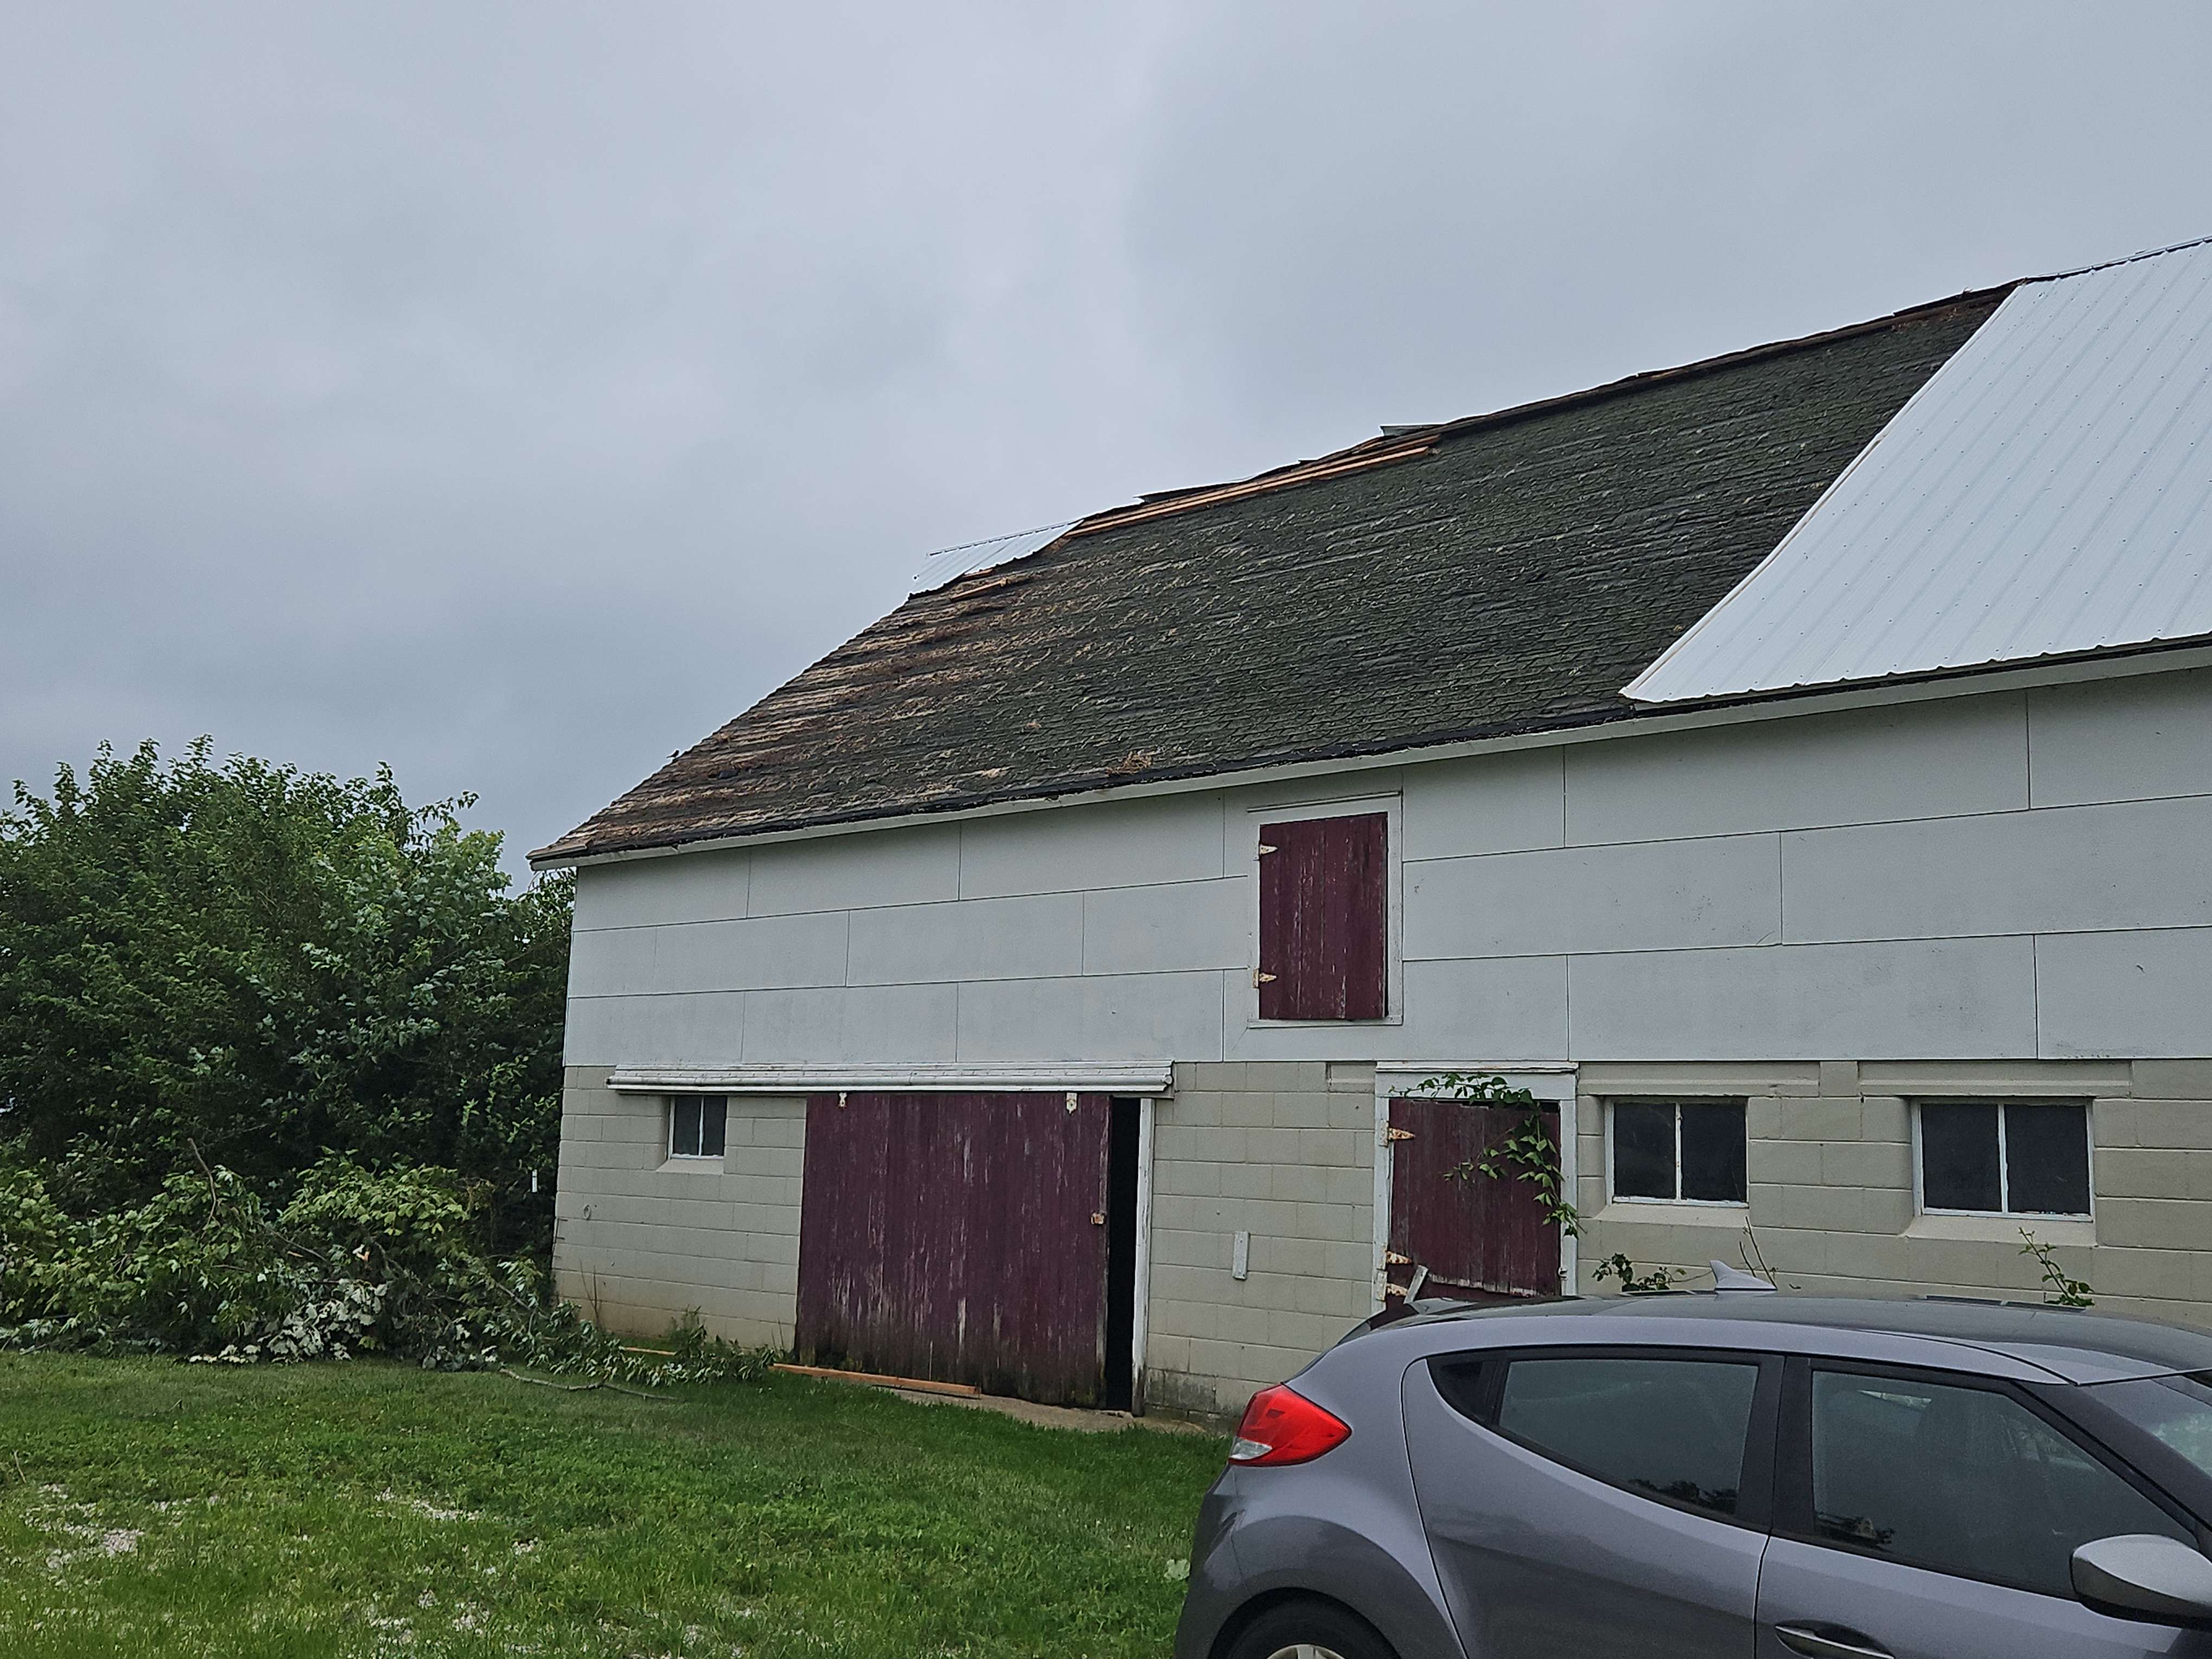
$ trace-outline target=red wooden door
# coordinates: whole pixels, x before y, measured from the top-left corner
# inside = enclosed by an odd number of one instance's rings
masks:
[[[1560,1292],[1560,1237],[1528,1182],[1516,1178],[1492,1179],[1470,1170],[1471,1179],[1453,1178],[1450,1170],[1472,1165],[1520,1126],[1526,1109],[1431,1098],[1397,1098],[1389,1102],[1390,1204],[1388,1275],[1391,1283],[1410,1288],[1419,1279],[1417,1294],[1485,1301],[1558,1297]],[[1550,1104],[1540,1109],[1556,1147],[1559,1131],[1558,1109]]]
[[[974,1383],[983,1390],[1054,1403],[1097,1404],[1101,1395],[1105,1352],[1109,1097],[1030,1094],[851,1094],[809,1097],[802,1194],[796,1346],[801,1362],[900,1376]]]
[[[1261,829],[1259,1010],[1261,1018],[1305,1020],[1381,1019],[1388,1013],[1388,816],[1371,813],[1266,823]]]

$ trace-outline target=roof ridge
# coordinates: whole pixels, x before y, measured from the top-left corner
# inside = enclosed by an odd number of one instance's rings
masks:
[[[1060,526],[1060,534],[1021,556],[1033,558],[1062,542],[1340,477],[1349,471],[1425,454],[1438,441],[1559,411],[1796,351],[1809,349],[1899,325],[1931,314],[2004,296],[2032,278],[2021,278],[1920,303],[1869,319],[1635,374],[1550,397],[1431,423],[1391,425],[1356,443],[1310,459],[1287,463],[1238,478],[1140,495],[1136,501],[1085,514]],[[933,552],[930,559],[1054,527],[1048,526],[1033,532],[988,538]],[[982,569],[957,574],[935,591],[945,591]]]

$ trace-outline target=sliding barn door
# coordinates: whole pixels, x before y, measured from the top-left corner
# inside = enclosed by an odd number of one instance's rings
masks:
[[[1097,1405],[1103,1385],[1107,1331],[1109,1097],[1104,1095],[853,1093],[809,1097],[799,1245],[797,1347],[801,1363],[974,1384],[986,1391],[1060,1404]]]
[[[1480,1301],[1554,1298],[1560,1294],[1561,1234],[1528,1182],[1516,1178],[1492,1179],[1469,1169],[1524,1122],[1524,1109],[1431,1098],[1397,1098],[1389,1103],[1388,1152],[1391,1160],[1388,1280],[1419,1297],[1447,1297]],[[1560,1120],[1556,1107],[1546,1106],[1541,1117],[1557,1148]],[[1472,1179],[1454,1176],[1464,1168]]]

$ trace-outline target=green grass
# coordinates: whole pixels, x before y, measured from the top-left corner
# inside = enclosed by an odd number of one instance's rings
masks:
[[[673,1403],[530,1388],[496,1375],[440,1375],[380,1364],[239,1369],[43,1356],[0,1356],[0,1652],[18,1659],[57,1656],[616,1655],[1121,1656],[1164,1653],[1183,1589],[1172,1574],[1224,1447],[1211,1437],[1040,1430],[985,1412],[913,1404],[865,1389],[789,1378],[692,1390]]]

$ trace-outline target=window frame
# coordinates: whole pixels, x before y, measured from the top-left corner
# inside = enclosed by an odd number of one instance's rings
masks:
[[[1404,939],[1405,923],[1402,797],[1395,793],[1327,799],[1308,799],[1247,807],[1242,838],[1242,867],[1246,886],[1247,964],[1243,975],[1244,1024],[1247,1029],[1352,1030],[1400,1026],[1405,1023]],[[1380,1018],[1346,1020],[1262,1018],[1257,975],[1261,969],[1261,830],[1267,823],[1378,814],[1385,817],[1385,1012]]]
[[[665,1096],[663,1148],[665,1162],[694,1166],[724,1162],[727,1153],[727,1096],[723,1094],[679,1092]],[[696,1102],[700,1109],[700,1145],[704,1147],[704,1114],[708,1103],[720,1102],[724,1110],[723,1148],[715,1152],[681,1152],[677,1149],[676,1139],[679,1106]]]
[[[1749,1211],[1748,1098],[1739,1095],[1607,1097],[1604,1103],[1605,1197],[1607,1203]],[[1735,1105],[1742,1114],[1746,1158],[1745,1196],[1740,1200],[1683,1197],[1682,1193],[1681,1108],[1686,1105]],[[1670,1198],[1619,1193],[1615,1182],[1615,1127],[1617,1109],[1623,1106],[1667,1106],[1674,1112],[1674,1182],[1675,1196]]]
[[[1978,1218],[1985,1219],[2092,1223],[2095,1221],[2096,1146],[2094,1103],[2082,1097],[1978,1094],[1974,1095],[1915,1097],[1910,1103],[1913,1195],[1916,1215]],[[2011,1181],[2007,1152],[2008,1107],[2067,1105],[2081,1109],[2086,1153],[2086,1208],[2077,1212],[2028,1211],[2005,1207],[1986,1210],[1930,1206],[1926,1200],[1925,1151],[1922,1113],[1926,1107],[1963,1106],[1993,1106],[1996,1109],[1999,1194],[2001,1204],[2009,1205]]]
[[[1448,1407],[1473,1425],[1559,1468],[1568,1469],[1613,1492],[1714,1522],[1760,1533],[1770,1531],[1777,1484],[1778,1425],[1784,1400],[1784,1356],[1758,1350],[1663,1346],[1601,1344],[1505,1348],[1432,1355],[1426,1360],[1433,1386]],[[1757,1373],[1739,1474],[1737,1511],[1725,1516],[1686,1501],[1632,1487],[1498,1427],[1507,1371],[1513,1363],[1563,1359],[1610,1359],[1696,1361],[1753,1365]],[[1462,1374],[1472,1368],[1477,1372],[1470,1385]]]
[[[2076,1422],[2015,1380],[1884,1361],[1823,1355],[1789,1355],[1780,1389],[1770,1530],[1775,1538],[1966,1582],[1985,1583],[2025,1594],[2051,1596],[2045,1587],[1959,1571],[1896,1555],[1818,1532],[1813,1487],[1812,1379],[1814,1370],[1998,1394],[2013,1401],[2166,1514],[2192,1537],[2203,1538],[2203,1525],[2186,1506]]]

